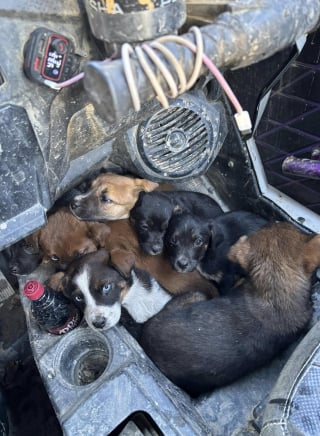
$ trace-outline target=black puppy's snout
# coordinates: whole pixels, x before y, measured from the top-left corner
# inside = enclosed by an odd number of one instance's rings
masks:
[[[160,254],[162,253],[163,249],[163,244],[159,243],[155,244],[153,244],[151,248],[151,254],[155,255]]]
[[[97,317],[96,317],[94,321],[92,323],[95,328],[100,329],[104,328],[106,323],[106,321],[104,317],[100,316],[99,316]]]
[[[188,259],[184,257],[180,258],[179,258],[176,263],[179,268],[184,269],[188,266]]]

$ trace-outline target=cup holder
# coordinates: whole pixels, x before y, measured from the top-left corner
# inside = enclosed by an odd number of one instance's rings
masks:
[[[60,353],[58,352],[59,359],[58,366],[60,372],[64,380],[68,383],[75,386],[82,386],[90,384],[97,380],[104,372],[107,368],[110,360],[110,348],[105,337],[88,329],[82,329],[70,332],[61,345]]]

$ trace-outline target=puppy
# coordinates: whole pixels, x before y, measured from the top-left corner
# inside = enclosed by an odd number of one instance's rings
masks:
[[[41,254],[38,250],[34,250],[30,242],[30,238],[28,237],[6,248],[0,252],[0,269],[5,277],[14,290],[19,288],[18,277],[30,274],[31,272],[35,270],[40,263],[42,258]]]
[[[116,249],[124,250],[133,254],[135,259],[135,266],[140,269],[146,271],[160,283],[160,285],[170,293],[174,295],[196,290],[206,293],[210,297],[217,296],[217,291],[215,286],[203,277],[196,271],[185,274],[180,274],[173,269],[167,259],[163,255],[152,256],[143,252],[140,246],[135,233],[128,219],[109,221],[106,226],[109,230],[106,235],[101,227],[92,226],[91,231],[92,237],[101,248],[104,248],[111,252]]]
[[[185,305],[186,296],[176,297],[167,304],[164,309],[144,324],[141,340],[141,344],[146,352],[158,367],[170,380],[193,396],[201,394],[223,385],[230,383],[267,363],[298,337],[306,327],[312,315],[312,307],[310,299],[310,281],[313,270],[320,264],[320,235],[313,236],[304,234],[289,223],[273,223],[250,235],[241,237],[237,243],[231,247],[228,257],[231,261],[239,263],[248,275],[242,284],[235,287],[231,295]]]
[[[42,256],[38,248],[33,247],[32,237],[27,237],[8,247],[2,251],[3,256],[7,263],[7,267],[10,274],[14,276],[22,276],[27,275],[34,271],[40,263],[42,259]]]
[[[34,245],[43,253],[43,262],[54,264],[57,270],[65,270],[72,261],[87,253],[93,252],[100,248],[104,248],[110,251],[117,249],[122,249],[134,254],[136,267],[149,272],[169,292],[173,294],[186,292],[194,289],[198,289],[211,295],[216,296],[216,288],[197,272],[184,275],[179,274],[172,268],[167,260],[161,256],[155,257],[146,255],[141,249],[134,231],[127,219],[111,221],[108,224],[78,220],[67,208],[63,208],[49,216],[47,225],[32,235]]]
[[[143,323],[160,311],[172,297],[145,271],[140,270],[134,267],[134,256],[130,253],[123,250],[115,250],[109,254],[107,250],[100,250],[92,253],[85,255],[71,263],[61,283],[59,289],[83,311],[85,319],[91,328],[101,330],[107,330],[119,322],[121,314],[121,305],[125,308],[136,323]]]
[[[81,220],[98,221],[104,221],[128,218],[130,211],[136,202],[139,194],[142,190],[148,192],[153,190],[158,187],[158,183],[143,179],[136,178],[109,173],[99,175],[92,183],[90,190],[84,194],[75,196],[70,205],[71,210],[77,218]]]
[[[207,195],[195,192],[184,191],[166,192],[160,192],[156,191],[150,193],[140,192],[138,200],[130,213],[130,219],[137,233],[138,239],[141,246],[146,253],[153,255],[161,254],[163,251],[163,244],[164,236],[169,222],[175,210],[184,211],[199,215],[206,219],[212,218],[218,215],[222,214],[222,210],[218,204]]]
[[[11,286],[15,290],[19,288],[17,277],[13,276],[10,272],[8,265],[8,263],[3,253],[3,251],[0,251],[0,277],[1,289],[3,289],[8,286],[3,280],[3,276],[8,281]]]
[[[31,235],[29,241],[33,250],[42,253],[42,261],[45,263],[51,262],[58,270],[65,270],[70,262],[81,255],[95,251],[100,248],[98,240],[93,237],[92,229],[94,229],[94,234],[99,236],[99,232],[105,236],[110,233],[109,227],[101,223],[91,223],[79,221],[67,208],[61,208],[49,216],[46,226]]]
[[[223,214],[213,219],[208,219],[202,216],[188,213],[175,214],[171,219],[164,239],[165,253],[171,264],[174,269],[179,272],[190,272],[196,269],[205,277],[220,283],[221,291],[227,290],[233,284],[233,280],[241,273],[241,268],[233,263],[227,258],[227,254],[231,246],[243,235],[249,234],[265,225],[267,221],[261,217],[246,211],[234,211]]]

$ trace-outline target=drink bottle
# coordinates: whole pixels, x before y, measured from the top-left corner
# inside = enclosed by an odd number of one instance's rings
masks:
[[[25,296],[31,300],[31,311],[33,316],[36,321],[43,329],[52,334],[61,335],[66,333],[75,328],[79,324],[81,317],[78,308],[61,293],[54,290],[47,286],[43,286],[38,280],[30,280],[24,285],[23,292]]]

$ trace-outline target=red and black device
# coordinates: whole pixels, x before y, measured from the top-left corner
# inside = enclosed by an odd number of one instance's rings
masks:
[[[57,83],[62,82],[68,79],[78,72],[80,62],[76,54],[74,45],[70,38],[48,29],[41,27],[32,32],[24,48],[24,71],[27,77],[31,80],[44,84],[48,81]]]

